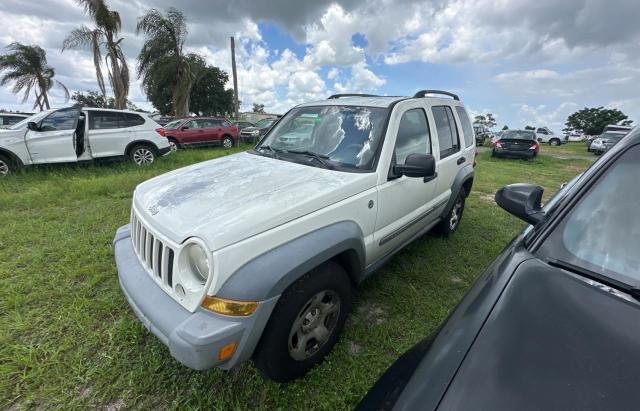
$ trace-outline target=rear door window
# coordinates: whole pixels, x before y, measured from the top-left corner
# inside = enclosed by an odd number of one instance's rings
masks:
[[[90,130],[109,129],[114,129],[119,128],[119,112],[101,111],[90,111],[90,121],[89,128]]]
[[[131,113],[120,113],[121,117],[120,116],[121,122],[120,127],[130,127],[139,126],[145,124],[145,120],[139,115]]]
[[[460,106],[456,106],[456,110],[461,124],[465,142],[465,147],[470,147],[474,145],[474,134],[470,119],[465,109]]]
[[[449,106],[434,106],[432,109],[436,126],[440,148],[440,158],[443,159],[460,151],[460,145],[458,133],[452,110]]]

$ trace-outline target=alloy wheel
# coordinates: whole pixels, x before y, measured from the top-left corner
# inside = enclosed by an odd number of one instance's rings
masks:
[[[176,152],[178,149],[178,147],[175,141],[171,140],[169,140],[169,144],[171,152]]]
[[[148,148],[144,147],[140,147],[135,150],[133,154],[133,158],[134,162],[138,165],[148,165],[154,162],[154,155],[152,151]]]
[[[0,160],[0,176],[5,176],[9,174],[9,166],[4,160]]]
[[[327,342],[334,331],[340,315],[341,304],[339,295],[335,292],[330,290],[325,290],[316,294],[305,304],[303,308],[298,314],[291,328],[288,340],[288,348],[290,356],[294,359],[300,361],[305,360],[311,357]]]
[[[458,224],[460,219],[460,215],[462,207],[462,199],[458,198],[452,209],[451,215],[449,223],[450,230],[452,231],[456,228]]]
[[[226,148],[232,148],[233,144],[233,141],[229,138],[224,138],[222,142],[223,147]]]

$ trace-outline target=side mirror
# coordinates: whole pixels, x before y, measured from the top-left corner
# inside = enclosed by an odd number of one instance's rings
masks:
[[[189,129],[189,128],[188,126],[184,126],[179,130],[184,131]]]
[[[32,131],[40,131],[38,124],[34,122],[28,122],[27,124],[27,128]]]
[[[544,212],[542,211],[541,202],[544,189],[540,186],[529,184],[510,184],[498,190],[495,195],[495,201],[499,206],[511,214],[525,221],[530,224],[534,225],[542,221],[544,217]]]
[[[397,175],[402,175],[415,178],[424,177],[424,182],[430,181],[436,178],[437,176],[434,157],[429,154],[420,154],[414,153],[407,156],[403,165],[394,165],[394,173]]]

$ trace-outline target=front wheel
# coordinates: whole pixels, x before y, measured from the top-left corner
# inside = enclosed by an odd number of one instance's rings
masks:
[[[560,141],[559,139],[551,139],[549,142],[550,145],[555,146],[559,146],[561,142]]]
[[[456,231],[458,227],[463,214],[465,203],[465,195],[462,189],[458,194],[456,198],[454,203],[449,212],[445,217],[439,224],[436,230],[445,237],[448,237]]]
[[[130,151],[130,159],[136,164],[140,166],[144,166],[149,165],[155,162],[156,155],[155,150],[151,147],[147,145],[135,145]]]
[[[6,157],[2,155],[0,155],[0,177],[2,177],[6,176],[14,171],[14,167],[12,162]]]
[[[270,318],[254,355],[254,363],[264,376],[278,382],[286,382],[305,375],[310,369],[321,362],[334,346],[343,327],[351,307],[351,283],[345,271],[340,265],[331,262],[327,262],[309,272],[293,284],[283,293]]]

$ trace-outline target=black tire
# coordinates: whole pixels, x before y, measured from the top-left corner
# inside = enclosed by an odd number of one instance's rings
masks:
[[[549,141],[549,145],[556,146],[557,146],[561,145],[561,141],[559,139],[555,138],[554,138]]]
[[[232,148],[234,143],[234,142],[231,136],[226,135],[224,135],[221,141],[221,146],[224,148]]]
[[[351,308],[351,285],[348,275],[340,265],[332,262],[327,262],[309,272],[285,290],[272,313],[253,357],[256,366],[263,376],[277,382],[287,382],[305,375],[308,371],[321,362],[334,346],[343,327]],[[328,334],[320,333],[326,339],[319,345],[315,336],[321,324]],[[307,339],[302,350],[297,346],[300,342],[298,336],[302,333]],[[333,301],[334,311],[329,314],[323,313],[322,307],[330,307]],[[296,359],[292,356],[297,354],[303,357]],[[336,300],[338,309],[334,310]],[[313,330],[308,328],[314,326]]]
[[[156,148],[148,144],[138,144],[129,149],[129,157],[131,161],[140,166],[146,166],[154,163],[157,157],[157,153]]]
[[[4,155],[0,154],[0,178],[8,175],[14,173],[16,168],[14,163],[11,159]]]
[[[464,189],[461,189],[457,195],[456,200],[444,219],[437,225],[437,232],[443,236],[448,237],[455,232],[458,228],[463,215],[464,208],[465,204],[465,196]],[[453,222],[455,218],[455,225]]]

